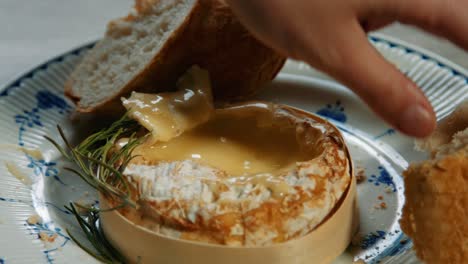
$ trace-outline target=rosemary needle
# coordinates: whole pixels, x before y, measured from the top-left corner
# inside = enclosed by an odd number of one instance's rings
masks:
[[[91,250],[85,246],[68,230],[67,231],[73,241],[81,248],[89,254],[98,260],[105,263],[126,263],[125,257],[116,249],[109,243],[104,233],[101,229],[99,223],[99,211],[93,210],[85,210],[84,215],[78,211],[73,203],[70,203],[70,207],[65,206],[75,217],[79,225],[87,239],[94,248],[95,250]]]

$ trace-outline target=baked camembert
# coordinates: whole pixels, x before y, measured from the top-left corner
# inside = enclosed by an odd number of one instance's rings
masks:
[[[128,98],[121,99],[131,118],[137,120],[150,134],[133,151],[134,158],[126,167],[124,174],[129,183],[132,197],[139,205],[135,208],[126,207],[118,210],[121,214],[134,223],[157,233],[174,238],[231,246],[266,246],[305,236],[326,220],[347,190],[351,182],[351,166],[348,152],[342,137],[337,129],[327,122],[315,116],[287,106],[261,102],[251,102],[220,107],[213,106],[208,72],[193,66],[179,82],[179,90],[171,93],[151,94],[134,93]],[[115,147],[120,148],[126,144],[126,138],[121,138]]]

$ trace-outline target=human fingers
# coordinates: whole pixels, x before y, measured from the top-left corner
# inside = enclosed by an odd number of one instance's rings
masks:
[[[337,56],[330,57],[324,66],[326,72],[330,73],[333,77],[344,83],[356,93],[382,118],[402,132],[411,136],[422,137],[428,136],[432,132],[435,127],[435,116],[431,106],[422,92],[414,83],[405,76],[393,65],[385,60],[375,49],[369,42],[365,33],[357,20],[347,26],[342,30],[337,29],[346,41],[336,41],[328,44],[336,47],[329,46],[327,48],[339,53]],[[314,57],[312,60],[316,61]]]
[[[360,10],[371,10],[378,13],[381,7],[372,8],[369,3],[365,6],[353,6],[352,2],[300,0],[286,3],[281,0],[228,0],[238,15],[253,32],[267,43],[287,55],[297,59],[304,60],[313,66],[328,73],[347,85],[361,97],[374,111],[391,124],[405,133],[414,136],[422,137],[428,135],[433,129],[435,125],[435,118],[431,106],[418,88],[392,65],[384,60],[369,43],[358,19],[367,15]],[[383,17],[369,25],[371,29],[392,20],[392,15]]]

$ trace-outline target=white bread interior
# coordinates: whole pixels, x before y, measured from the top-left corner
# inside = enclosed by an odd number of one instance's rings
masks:
[[[181,26],[188,14],[193,8],[195,0],[163,0],[154,6],[145,14],[136,19],[137,11],[134,11],[135,15],[130,14],[130,18],[116,20],[109,23],[106,36],[87,55],[73,73],[73,85],[70,92],[75,95],[79,95],[81,108],[88,108],[99,104],[111,95],[118,93],[123,86],[127,85],[132,78],[142,71],[171,35],[176,30]]]
[[[457,152],[467,148],[468,146],[468,127],[464,130],[460,131],[454,134],[450,143],[442,145],[438,148],[435,154],[437,159]]]
[[[467,145],[468,139],[468,100],[465,100],[447,117],[438,124],[437,128],[431,136],[425,139],[416,142],[416,148],[420,150],[429,152],[435,155],[439,152],[442,147],[443,153],[448,154],[457,150],[464,144]]]

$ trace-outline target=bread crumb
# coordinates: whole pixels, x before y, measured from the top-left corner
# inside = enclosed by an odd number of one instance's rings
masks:
[[[40,224],[42,222],[42,218],[39,215],[35,214],[30,216],[29,216],[27,220],[27,222],[29,225],[33,225]]]
[[[363,168],[359,167],[357,170],[356,176],[356,180],[358,184],[364,182],[366,179],[367,178],[365,174],[365,170]]]
[[[387,209],[387,204],[384,202],[380,202],[382,203],[376,204],[374,205],[374,209]]]
[[[49,235],[45,232],[40,232],[39,235],[39,239],[42,241],[47,242],[49,239]]]
[[[394,192],[392,187],[386,187],[385,190],[386,193],[393,193]]]
[[[53,235],[50,235],[45,232],[40,232],[38,235],[40,240],[44,242],[50,243],[54,243],[58,236],[55,232]]]
[[[383,196],[381,195],[380,194],[377,198],[380,200],[383,200]]]
[[[55,243],[55,239],[59,236],[57,234],[53,234],[53,235],[48,237],[47,242],[53,243],[54,241]]]

